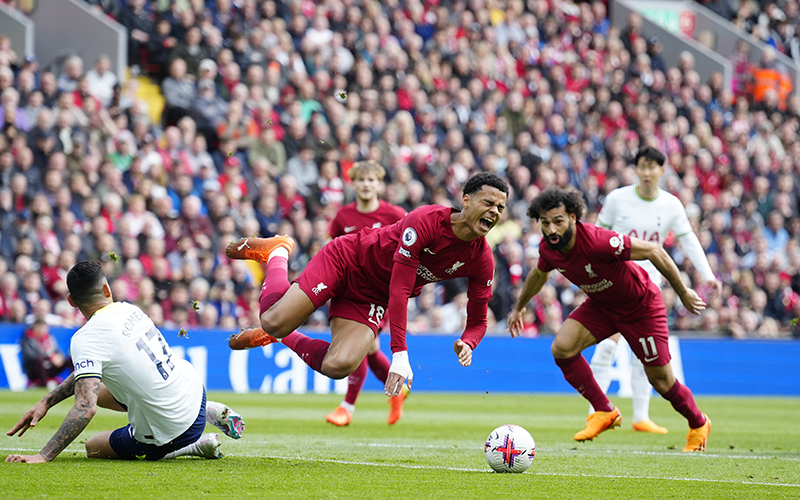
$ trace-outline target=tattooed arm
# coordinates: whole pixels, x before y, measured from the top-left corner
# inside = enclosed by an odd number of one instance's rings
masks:
[[[40,420],[47,414],[48,410],[60,402],[74,394],[75,384],[74,373],[71,373],[65,381],[61,383],[58,387],[48,394],[33,406],[17,423],[6,435],[12,436],[18,432],[20,437],[31,427],[35,427]]]
[[[97,401],[101,383],[98,377],[87,377],[75,381],[72,377],[75,397],[75,403],[56,432],[38,455],[10,455],[6,458],[6,462],[18,462],[37,463],[50,462],[74,440],[87,426],[97,411]],[[57,399],[61,396],[57,388],[27,413],[26,417],[41,404],[48,405],[50,401],[55,401],[53,405],[65,398]],[[12,431],[20,427],[25,417],[22,419]],[[35,422],[31,420],[25,427],[34,426]],[[13,436],[13,431],[8,434]]]

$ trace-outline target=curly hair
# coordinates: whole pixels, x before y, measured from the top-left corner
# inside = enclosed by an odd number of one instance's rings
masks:
[[[485,185],[495,188],[508,195],[509,189],[507,183],[494,173],[488,172],[481,172],[468,179],[464,187],[463,192],[464,195],[469,195],[478,191]]]
[[[543,191],[533,199],[527,212],[528,216],[534,219],[539,220],[542,214],[563,205],[568,214],[575,214],[577,219],[580,220],[586,211],[586,207],[582,195],[579,191],[572,189],[563,189],[556,187],[550,187]]]

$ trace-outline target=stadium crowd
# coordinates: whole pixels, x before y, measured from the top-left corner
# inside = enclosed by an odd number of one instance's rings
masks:
[[[574,4],[560,0],[296,0],[88,1],[128,28],[131,74],[145,74],[159,81],[166,103],[161,124],[151,122],[147,102],[136,98],[136,79],[113,74],[107,57],[88,62],[74,55],[53,71],[40,67],[35,54],[14,54],[6,37],[0,39],[0,320],[75,326],[81,322],[67,302],[64,278],[77,259],[100,259],[117,299],[135,302],[159,325],[184,329],[218,327],[233,330],[258,325],[258,298],[261,268],[225,258],[224,246],[240,236],[290,234],[298,241],[289,269],[295,277],[328,239],[328,224],[341,205],[354,199],[347,172],[358,159],[376,160],[387,168],[385,199],[408,210],[430,203],[458,205],[462,183],[477,170],[493,171],[506,178],[514,190],[503,220],[489,235],[497,262],[489,332],[504,335],[506,318],[528,271],[536,264],[541,228],[524,214],[532,197],[549,185],[571,186],[583,192],[593,223],[608,191],[637,181],[631,162],[639,146],[652,145],[668,156],[663,188],[681,198],[717,277],[726,284],[721,296],[698,290],[711,307],[698,318],[688,314],[669,288],[664,291],[671,329],[773,337],[799,334],[791,319],[800,315],[800,99],[779,75],[775,83],[756,92],[758,69],[775,68],[774,58],[753,66],[736,53],[737,78],[729,89],[719,73],[703,82],[689,53],[673,68],[660,57],[661,41],[644,33],[636,14],[622,27],[611,26],[604,2]],[[460,332],[465,317],[466,285],[458,282],[428,286],[409,311],[409,332]],[[552,333],[585,296],[555,271],[526,316],[526,334]],[[689,281],[697,282],[695,272],[672,238],[665,245]],[[321,309],[308,324],[324,328],[327,315]],[[780,2],[784,12],[797,14],[797,1]]]

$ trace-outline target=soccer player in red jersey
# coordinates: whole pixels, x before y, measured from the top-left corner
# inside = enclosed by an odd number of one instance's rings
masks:
[[[404,383],[411,389],[413,376],[406,345],[407,299],[418,295],[425,284],[461,277],[468,278],[467,322],[465,331],[453,346],[462,367],[471,365],[473,350],[484,336],[494,268],[494,258],[485,237],[497,223],[507,203],[508,185],[495,174],[484,172],[470,178],[464,186],[461,211],[438,205],[419,207],[393,225],[380,228],[366,228],[357,233],[336,238],[315,255],[297,280],[290,284],[287,277],[288,258],[294,244],[290,237],[282,236],[264,239],[246,238],[230,244],[225,253],[233,259],[251,259],[267,263],[267,271],[260,298],[261,329],[246,330],[231,338],[228,345],[234,349],[245,349],[275,342],[276,338],[299,355],[314,370],[334,379],[341,379],[353,373],[368,353],[384,315],[388,313],[391,337],[392,361],[385,384],[385,394],[391,397],[399,394]],[[312,313],[330,299],[331,342],[310,338],[295,331]]]
[[[406,210],[379,199],[379,193],[382,187],[385,169],[375,161],[363,161],[355,164],[348,172],[356,194],[356,201],[341,208],[331,223],[329,229],[329,234],[333,238],[356,232],[366,227],[377,228],[390,225],[405,217]],[[350,423],[358,396],[362,388],[369,368],[379,380],[385,382],[390,368],[390,360],[380,349],[379,337],[376,336],[367,356],[353,373],[348,376],[348,388],[343,402],[331,413],[325,419],[336,426],[343,426]],[[388,419],[390,425],[396,423],[402,415],[402,405],[407,394],[404,390],[402,393],[389,399],[391,407]],[[387,323],[383,320],[381,328]]]
[[[523,329],[522,317],[526,306],[547,281],[551,270],[556,269],[588,295],[588,299],[571,313],[556,335],[551,348],[555,361],[570,384],[598,410],[587,419],[586,428],[575,435],[577,441],[591,440],[602,432],[620,425],[620,412],[608,399],[594,378],[590,366],[580,352],[619,331],[623,335],[638,358],[642,361],[650,383],[680,413],[687,419],[690,427],[685,452],[705,451],[707,439],[711,426],[710,419],[698,409],[690,390],[675,379],[670,363],[666,313],[660,289],[650,279],[646,271],[631,261],[648,259],[666,277],[687,309],[696,315],[705,309],[705,304],[695,292],[683,284],[676,266],[664,249],[658,244],[623,235],[579,221],[585,210],[582,195],[576,191],[548,188],[533,200],[528,211],[529,216],[541,221],[545,245],[541,245],[537,267],[529,273],[523,290],[509,318],[508,324],[512,336],[518,335]]]

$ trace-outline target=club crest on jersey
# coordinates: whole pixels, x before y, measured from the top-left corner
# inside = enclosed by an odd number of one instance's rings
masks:
[[[611,237],[609,242],[612,247],[617,248],[615,255],[620,255],[624,249],[624,239],[622,235],[618,234]]]
[[[587,264],[585,267],[585,269],[591,279],[597,277],[596,273],[591,269],[591,264]]]
[[[413,228],[409,227],[404,230],[402,237],[402,241],[405,246],[409,247],[413,245],[417,240],[417,233]]]
[[[445,272],[451,275],[454,273],[461,267],[466,263],[458,261],[455,263],[448,269]]]
[[[312,288],[312,292],[316,295],[317,295],[323,290],[329,288],[324,283],[320,282],[317,286]]]

